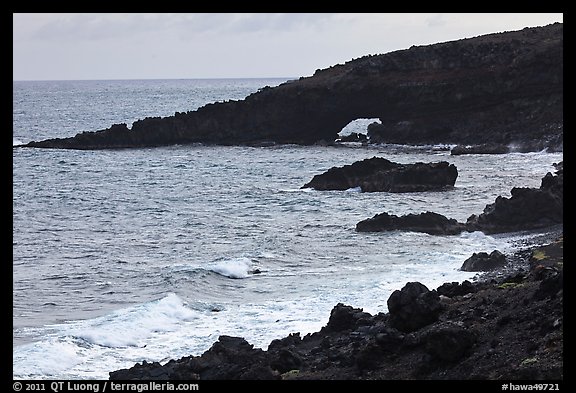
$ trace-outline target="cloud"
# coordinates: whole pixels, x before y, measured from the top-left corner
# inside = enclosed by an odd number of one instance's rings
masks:
[[[140,35],[166,34],[170,32],[177,32],[184,36],[191,34],[237,34],[254,33],[263,34],[295,31],[305,29],[318,28],[327,24],[337,14],[307,13],[292,14],[288,13],[196,13],[192,14],[172,13],[138,13],[134,14],[118,13],[73,13],[69,14],[13,14],[14,36],[15,40],[31,39],[36,40],[86,40],[90,41],[114,39],[126,39]]]
[[[324,68],[369,54],[380,54],[417,45],[425,45],[491,33],[562,21],[562,14],[517,14],[333,13],[126,13],[105,14],[99,13],[55,14],[13,14],[13,79],[82,79],[151,78],[297,76],[311,75],[317,68]]]
[[[442,14],[436,14],[425,19],[428,27],[436,27],[443,26],[447,23]]]

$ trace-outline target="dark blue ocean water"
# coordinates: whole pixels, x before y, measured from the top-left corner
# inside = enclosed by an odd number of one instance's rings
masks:
[[[385,312],[388,296],[409,281],[420,281],[432,289],[447,281],[460,281],[473,278],[475,274],[459,271],[462,262],[476,251],[512,252],[538,233],[518,233],[490,236],[478,232],[446,237],[407,232],[368,234],[354,232],[356,222],[385,211],[395,215],[433,211],[464,222],[470,214],[478,214],[499,195],[509,196],[511,187],[539,187],[541,178],[563,159],[562,153],[450,156],[449,152],[437,146],[306,147],[296,146],[245,147],[191,146],[104,151],[13,149],[13,378],[106,379],[109,372],[142,361],[161,361],[206,351],[220,334],[243,336],[257,347],[266,348],[270,341],[293,332],[309,333],[320,329],[327,321],[331,308],[340,301],[371,313]],[[199,107],[210,102],[242,98],[264,86],[281,84],[285,79],[224,79],[216,80],[182,80],[13,82],[13,143],[70,136],[152,116],[167,116]],[[459,175],[453,190],[407,194],[311,191],[299,189],[317,173],[377,155],[400,163],[448,161],[457,165]],[[364,131],[353,126],[343,132]]]

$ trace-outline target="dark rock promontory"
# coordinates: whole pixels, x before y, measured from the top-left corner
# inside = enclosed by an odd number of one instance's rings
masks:
[[[317,190],[346,190],[352,188],[360,187],[362,192],[376,192],[380,191],[391,192],[412,192],[438,190],[448,187],[454,186],[458,174],[457,169],[454,165],[444,161],[432,163],[399,164],[380,157],[374,157],[340,167],[334,167],[322,174],[314,176],[312,180],[300,188],[313,188]]]
[[[372,143],[427,144],[468,144],[493,143],[520,145],[537,142],[561,150],[563,129],[563,23],[557,23],[546,26],[493,34],[424,46],[417,46],[384,54],[366,56],[316,72],[312,76],[261,89],[242,100],[212,103],[193,111],[179,112],[166,118],[152,117],[134,122],[131,128],[124,124],[117,124],[103,130],[80,133],[73,137],[30,142],[24,147],[79,149],[129,148],[198,143],[232,145],[273,143],[312,144],[320,142],[331,143],[338,138],[338,133],[351,121],[361,118],[377,118],[381,121],[368,126],[368,137]]]

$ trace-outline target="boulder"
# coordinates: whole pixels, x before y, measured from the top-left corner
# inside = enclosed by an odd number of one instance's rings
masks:
[[[461,268],[462,271],[474,272],[485,271],[493,270],[504,266],[507,263],[506,256],[499,251],[495,250],[489,254],[485,252],[474,253],[471,257],[465,260]]]
[[[341,303],[339,303],[332,309],[329,320],[326,326],[322,328],[321,332],[338,332],[346,330],[352,330],[360,326],[370,324],[371,315],[360,309],[345,305]]]
[[[363,143],[368,141],[367,135],[366,134],[353,132],[354,133],[348,134],[350,135],[343,136],[337,139],[336,142],[347,143],[354,142],[359,143]]]
[[[392,293],[387,302],[389,313],[389,322],[391,326],[403,332],[412,332],[436,321],[442,309],[439,296],[436,291],[431,291],[424,285],[418,282],[409,282],[400,290],[396,290]]]
[[[474,286],[469,280],[465,280],[461,283],[455,282],[445,283],[438,287],[436,290],[439,295],[444,296],[451,298],[455,296],[462,296],[475,291]]]

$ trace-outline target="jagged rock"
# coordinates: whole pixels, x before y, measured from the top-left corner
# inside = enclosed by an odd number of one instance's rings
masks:
[[[270,361],[270,365],[273,370],[277,370],[278,372],[283,373],[287,372],[291,370],[299,369],[302,363],[302,360],[295,352],[288,349],[283,349],[278,351],[277,355]]]
[[[350,306],[347,306],[339,302],[332,310],[327,325],[321,330],[327,332],[336,332],[353,329],[361,325],[369,324],[370,314],[366,313],[361,309],[357,309]]]
[[[563,176],[558,174],[556,180],[550,173],[543,180],[542,185],[539,189],[531,188],[512,188],[510,198],[498,196],[494,203],[487,205],[481,215],[472,215],[467,219],[466,227],[469,232],[478,230],[488,234],[541,228],[556,225],[563,222]]]
[[[410,214],[398,217],[385,212],[375,215],[374,217],[361,221],[356,224],[356,231],[361,232],[374,232],[400,230],[422,232],[434,235],[453,235],[458,234],[465,230],[464,224],[458,222],[454,219],[449,219],[442,215],[432,212],[428,212],[417,214]]]
[[[300,188],[313,188],[317,190],[345,190],[358,187],[364,192],[412,192],[438,190],[453,186],[458,175],[457,169],[454,165],[444,161],[432,163],[399,164],[380,157],[374,157],[340,167],[334,167],[322,174],[314,176],[312,180]]]
[[[436,289],[437,293],[441,296],[445,296],[451,298],[455,296],[461,296],[470,293],[474,292],[474,287],[472,283],[465,279],[462,283],[454,282],[449,283],[445,283],[440,286]]]
[[[435,291],[431,291],[424,285],[418,282],[409,282],[400,290],[396,290],[392,293],[387,302],[389,313],[389,321],[391,326],[403,332],[409,332],[417,330],[437,320],[439,314],[442,308],[440,303],[439,294]]]
[[[146,379],[195,380],[199,379],[204,380],[259,380],[280,379],[279,375],[273,371],[270,367],[267,355],[262,349],[256,349],[243,338],[222,335],[214,345],[199,357],[185,357],[179,360],[172,360],[162,367],[159,363],[144,363],[129,369],[115,371],[110,373],[110,380],[129,379]]]
[[[297,333],[292,333],[287,336],[287,337],[280,339],[276,339],[272,341],[269,345],[268,349],[273,350],[285,348],[299,344],[302,340],[299,332],[295,332]]]
[[[557,164],[557,171],[555,175],[547,173],[542,180],[540,188],[512,188],[510,198],[498,196],[494,203],[486,205],[483,212],[479,215],[472,214],[464,224],[439,214],[431,212],[401,216],[392,215],[386,212],[378,214],[373,217],[361,221],[356,224],[356,232],[374,232],[400,230],[423,232],[434,235],[454,235],[466,231],[481,231],[488,234],[536,229],[552,226],[563,223],[563,162]]]
[[[27,147],[85,149],[125,148],[197,143],[233,145],[238,144],[285,143],[312,144],[322,141],[333,142],[348,123],[359,118],[380,118],[381,124],[373,123],[367,132],[372,143],[439,144],[519,143],[523,141],[561,141],[563,130],[563,23],[556,23],[546,26],[486,35],[430,45],[417,46],[380,55],[370,55],[315,72],[313,76],[287,82],[275,87],[261,89],[242,100],[208,104],[196,110],[163,118],[154,117],[136,121],[129,130],[125,125],[113,126],[108,129],[80,134],[74,137],[52,139],[20,145]]]
[[[506,256],[499,251],[495,250],[489,254],[485,252],[474,253],[471,257],[465,260],[461,268],[462,271],[476,272],[483,271],[493,270],[501,267],[506,264]]]

